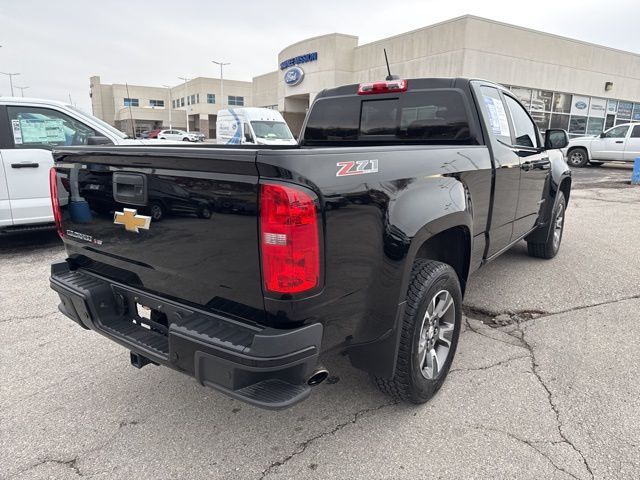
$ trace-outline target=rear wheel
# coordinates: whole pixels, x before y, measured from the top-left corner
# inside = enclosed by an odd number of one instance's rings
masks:
[[[558,191],[551,220],[546,227],[547,232],[545,242],[527,242],[529,256],[547,259],[555,257],[559,250],[562,238],[564,225],[566,205],[566,200],[563,192]]]
[[[212,213],[209,207],[205,206],[202,206],[198,211],[197,215],[201,218],[206,219],[210,219],[212,215]]]
[[[188,137],[184,137],[183,140],[183,141],[188,142],[190,141]]]
[[[153,202],[155,203],[152,203],[149,209],[150,215],[152,220],[155,221],[159,221],[163,219],[165,215],[165,211],[163,205],[157,202]]]
[[[586,166],[588,162],[588,155],[586,149],[578,147],[573,149],[568,152],[568,158],[567,162],[570,166],[580,168]]]
[[[413,266],[411,282],[408,289],[400,342],[394,375],[391,379],[375,377],[375,382],[381,390],[398,400],[403,400],[418,404],[426,402],[439,390],[447,375],[455,354],[461,326],[462,312],[462,295],[459,280],[452,267],[440,262],[428,260],[417,260]]]

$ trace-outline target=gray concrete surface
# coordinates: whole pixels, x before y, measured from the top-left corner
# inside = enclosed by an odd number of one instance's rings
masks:
[[[168,369],[149,366],[139,372],[128,364],[127,351],[92,332],[84,331],[56,312],[57,298],[48,287],[48,265],[65,255],[54,234],[0,239],[0,479],[135,478],[139,479],[260,478],[471,478],[632,479],[640,477],[640,255],[640,190],[621,183],[631,173],[629,168],[605,167],[575,171],[576,189],[572,192],[562,250],[552,261],[530,260],[521,244],[474,275],[466,300],[468,314],[453,369],[439,394],[425,406],[395,405],[372,386],[366,375],[351,368],[346,358],[337,354],[326,359],[335,381],[319,386],[309,400],[281,413],[259,410],[197,385],[194,381]],[[539,317],[494,329],[480,322],[501,314],[509,319]]]

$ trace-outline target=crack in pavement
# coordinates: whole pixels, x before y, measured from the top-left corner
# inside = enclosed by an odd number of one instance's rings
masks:
[[[545,443],[553,445],[564,444],[564,441],[557,442],[557,441],[544,442],[527,440],[519,437],[511,432],[506,431],[481,425],[470,425],[473,429],[488,431],[502,434],[525,445],[534,450],[543,457],[557,470],[567,474],[568,475],[577,480],[581,480],[580,478],[555,463],[546,453],[536,446],[536,444]]]
[[[466,314],[464,318],[465,319],[465,323],[469,331],[476,334],[497,342],[499,342],[511,346],[522,348],[526,348],[522,342],[516,337],[510,336],[519,342],[519,344],[514,343],[494,337],[482,332],[478,329],[472,326],[469,321],[470,316],[469,318]],[[509,333],[503,332],[507,335]]]
[[[327,436],[333,435],[347,426],[356,423],[360,417],[368,413],[378,411],[391,406],[399,404],[396,401],[361,410],[356,412],[350,420],[339,424],[329,431],[322,432],[299,444],[297,449],[285,457],[269,464],[267,468],[264,469],[258,479],[261,480],[270,475],[273,469],[284,465],[297,456],[305,452],[308,447],[317,440]]]
[[[519,324],[551,316],[563,314],[605,305],[609,305],[630,300],[640,299],[640,293],[616,299],[605,300],[600,302],[584,305],[580,305],[561,310],[551,312],[538,309],[531,309],[494,311],[481,307],[467,306],[463,306],[463,312],[465,317],[480,321],[484,324],[492,328],[498,328],[508,325],[500,325],[495,322],[496,318],[502,315],[506,315],[510,316],[512,320],[512,324]],[[467,320],[467,327],[474,332],[487,337],[492,338],[474,329]]]
[[[507,359],[498,362],[487,366],[467,368],[460,368],[450,369],[449,374],[456,372],[470,372],[481,371],[491,369],[496,367],[505,365],[515,360],[521,359],[530,357],[527,355],[523,355],[521,356],[511,357]]]
[[[550,406],[556,417],[556,426],[562,442],[570,446],[581,458],[582,462],[592,479],[594,478],[594,474],[585,456],[566,435],[563,431],[563,424],[560,416],[560,412],[553,399],[553,394],[550,389],[546,384],[538,370],[539,365],[536,359],[533,346],[526,340],[524,331],[518,323],[517,330],[512,333],[514,334],[509,334],[521,340],[529,352],[529,356],[531,361],[531,371],[545,391],[547,395],[547,399]],[[514,335],[517,332],[519,336]]]
[[[29,320],[34,319],[40,319],[48,317],[57,313],[58,313],[57,309],[56,311],[52,311],[44,314],[32,315],[17,317],[13,317],[5,319],[0,320],[0,323],[7,323],[13,321]]]
[[[139,425],[142,421],[133,420],[131,421],[122,421],[118,424],[118,428],[101,444],[97,446],[81,452],[69,460],[63,460],[46,457],[45,458],[18,471],[6,478],[8,480],[15,478],[40,466],[49,463],[54,463],[68,467],[74,470],[77,475],[81,477],[85,476],[77,464],[81,457],[102,450],[111,444],[121,432],[123,428]]]

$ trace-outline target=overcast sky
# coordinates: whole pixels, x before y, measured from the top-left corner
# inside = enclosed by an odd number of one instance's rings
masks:
[[[469,0],[444,1],[326,0],[317,2],[265,0],[224,1],[164,0],[141,1],[33,0],[0,0],[0,72],[21,72],[14,84],[31,87],[24,94],[28,96],[68,100],[69,93],[78,106],[90,112],[89,79],[90,75],[100,75],[103,83],[123,83],[159,86],[179,83],[178,76],[218,76],[219,69],[209,61],[214,59],[232,62],[225,70],[225,77],[242,80],[277,69],[277,53],[288,45],[313,36],[336,32],[359,36],[361,44],[432,24],[468,13],[624,50],[640,53],[640,0],[577,1],[573,0],[537,0],[530,2],[500,2]],[[8,77],[0,74],[0,95],[10,95]]]

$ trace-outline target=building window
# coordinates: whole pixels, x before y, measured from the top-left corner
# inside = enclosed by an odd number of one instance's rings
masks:
[[[196,96],[196,103],[199,103],[200,102],[199,97],[199,93],[197,93]]]
[[[151,99],[153,100],[149,100],[149,104],[151,107],[155,107],[164,108],[164,100],[155,100]]]
[[[192,105],[197,103],[196,100],[196,96],[197,95],[193,94],[189,97],[190,101],[190,105],[191,103]]]
[[[215,94],[209,93],[207,95],[207,103],[210,104],[214,104],[216,103],[215,98]]]
[[[135,98],[124,98],[124,106],[127,107],[138,107],[139,105],[139,99]]]
[[[180,107],[184,107],[185,105],[184,97],[180,98]]]
[[[228,105],[233,106],[244,106],[244,97],[240,96],[228,96]]]

